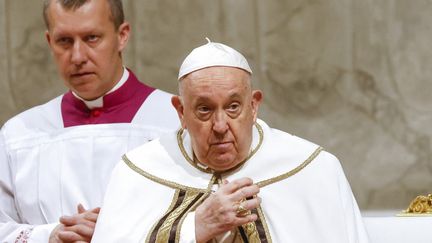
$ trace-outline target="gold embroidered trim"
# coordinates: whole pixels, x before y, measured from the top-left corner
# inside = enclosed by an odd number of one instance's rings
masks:
[[[126,154],[122,156],[122,160],[133,170],[137,173],[151,180],[156,182],[174,189],[180,189],[188,191],[200,192],[204,193],[208,191],[205,189],[190,187],[179,184],[175,182],[170,181],[154,176],[146,172],[137,166],[127,158]]]
[[[256,227],[256,226],[255,222],[251,222],[244,225],[241,225],[242,229],[243,227],[244,233],[245,233],[249,243],[261,243],[261,242],[258,231]],[[237,230],[238,232],[238,229]]]
[[[257,209],[258,217],[259,217],[264,228],[265,234],[268,241],[268,243],[272,243],[272,239],[271,236],[266,220],[263,212],[261,207],[260,205]]]
[[[242,235],[243,234],[239,231],[242,230],[245,235],[246,238],[248,243],[259,243],[263,242],[262,240],[266,240],[264,241],[268,243],[272,243],[272,240],[268,226],[263,212],[261,206],[258,206],[255,211],[258,217],[258,220],[253,222],[248,223],[240,226],[241,228],[237,227],[235,231],[235,237],[236,239],[238,235]],[[243,242],[242,238],[244,237],[240,236],[239,241]],[[258,230],[259,227],[262,230]],[[233,242],[237,242],[235,239]],[[265,238],[261,239],[261,237]]]
[[[159,229],[156,242],[168,242],[170,237],[170,233],[175,221],[189,206],[194,199],[195,201],[196,197],[201,193],[199,192],[186,191],[185,194],[184,198],[181,204],[176,208],[175,208],[173,212],[169,214]],[[176,231],[179,232],[178,228]]]
[[[202,195],[200,199],[195,202],[185,213],[180,220],[178,228],[176,232],[175,242],[178,243],[180,238],[181,229],[184,221],[188,213],[195,211],[196,208],[200,205],[201,205],[202,201],[203,201],[209,196],[210,192],[208,192],[203,195]]]
[[[280,175],[273,178],[267,179],[263,181],[261,181],[255,184],[262,188],[263,187],[267,186],[274,183],[285,179],[294,175],[300,171],[307,166],[310,162],[314,160],[323,149],[322,147],[318,147],[304,162],[295,168],[288,172]]]
[[[210,195],[212,187],[217,179],[217,177],[213,175],[209,182],[208,186],[207,187],[207,192],[202,195],[200,199],[196,201],[182,217],[180,220],[179,224],[179,228],[176,232],[175,242],[178,243],[180,238],[181,228],[182,225],[188,213],[194,211],[201,203],[203,201]]]
[[[199,166],[198,162],[191,158],[190,158],[185,149],[183,145],[183,137],[182,137],[184,130],[183,128],[180,128],[177,133],[177,140],[179,148],[184,158],[193,166],[199,170],[206,173],[216,173],[212,169]],[[259,141],[257,145],[249,154],[244,160],[234,167],[226,171],[220,172],[217,173],[224,173],[235,170],[236,169],[240,167],[250,158],[256,153],[261,146],[263,141],[264,135],[262,128],[259,124],[255,122],[255,127],[257,128],[259,135]]]
[[[146,172],[137,166],[127,158],[126,154],[122,155],[122,160],[133,170],[139,174],[151,180],[169,187],[175,189],[189,190],[198,192],[202,192],[204,193],[211,189],[211,183],[209,184],[210,188],[206,189],[196,188],[182,185],[175,182],[169,181],[152,175]],[[288,172],[272,178],[261,181],[256,183],[261,188],[277,182],[285,179],[294,175],[303,169],[311,162],[316,158],[323,149],[322,147],[318,147],[304,162],[295,168]],[[251,154],[247,159],[251,157],[261,145],[262,140],[261,138],[260,142]],[[216,178],[213,176],[211,180],[213,183]],[[256,123],[256,125],[260,125]]]
[[[180,191],[178,188],[176,191],[175,189],[175,193],[174,195],[171,203],[169,207],[163,215],[165,215],[173,209],[178,199]],[[158,220],[152,227],[147,236],[145,242],[148,243],[150,242],[150,238],[157,225],[157,223],[160,221]]]

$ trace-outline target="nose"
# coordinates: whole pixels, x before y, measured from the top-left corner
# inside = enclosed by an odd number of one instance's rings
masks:
[[[71,61],[72,63],[76,65],[80,65],[84,64],[87,60],[87,55],[85,46],[82,42],[78,40],[79,41],[75,41],[72,48]]]
[[[218,134],[225,134],[229,128],[226,114],[224,112],[220,111],[221,112],[216,112],[214,116],[213,127],[213,131]]]

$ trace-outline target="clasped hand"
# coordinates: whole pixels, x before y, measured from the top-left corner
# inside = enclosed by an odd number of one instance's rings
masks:
[[[53,243],[86,242],[90,242],[92,237],[97,219],[100,211],[99,207],[90,210],[86,210],[80,203],[77,208],[78,213],[72,216],[64,216],[60,217],[60,223],[52,232],[50,236],[49,243]]]
[[[256,196],[259,192],[259,187],[249,178],[242,178],[229,182],[225,180],[218,190],[212,194],[196,209],[195,216],[195,230],[197,242],[206,242],[212,239],[222,233],[227,232],[241,225],[256,221],[258,216],[249,212],[251,210],[258,207],[262,199]]]

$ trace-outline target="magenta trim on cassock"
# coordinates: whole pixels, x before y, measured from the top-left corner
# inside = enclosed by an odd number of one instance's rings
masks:
[[[63,95],[61,106],[61,110],[64,127],[68,127],[81,125],[92,124],[123,123],[130,123],[141,106],[147,98],[155,89],[140,82],[133,73],[129,69],[129,78],[121,87],[103,97],[103,107],[90,110],[87,107],[84,102],[74,96],[71,91],[70,91]]]

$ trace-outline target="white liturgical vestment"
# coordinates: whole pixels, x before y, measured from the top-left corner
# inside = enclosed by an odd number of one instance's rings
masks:
[[[250,177],[260,188],[259,197],[263,199],[261,205],[251,212],[258,215],[258,220],[253,223],[247,224],[220,235],[212,242],[258,242],[297,243],[360,243],[369,242],[358,207],[338,159],[315,144],[276,129],[269,128],[264,122],[259,120],[253,131],[252,156],[240,167],[232,171],[219,175],[205,172],[186,160],[184,153],[192,158],[192,152],[189,135],[186,130],[182,135],[174,133],[143,145],[127,153],[113,171],[92,241],[97,243],[120,242],[134,243],[139,242],[195,242],[194,211],[218,185],[221,180],[226,179],[230,181],[244,177]]]
[[[113,168],[125,152],[160,136],[163,132],[174,131],[179,128],[177,113],[170,103],[171,95],[162,91],[146,86],[138,81],[131,72],[129,79],[116,91],[104,96],[103,107],[91,110],[87,109],[83,102],[76,98],[69,92],[43,105],[35,107],[20,114],[8,121],[1,130],[0,139],[0,242],[30,242],[47,243],[52,230],[59,222],[59,217],[63,215],[72,215],[77,213],[77,206],[80,202],[87,210],[100,206]]]

